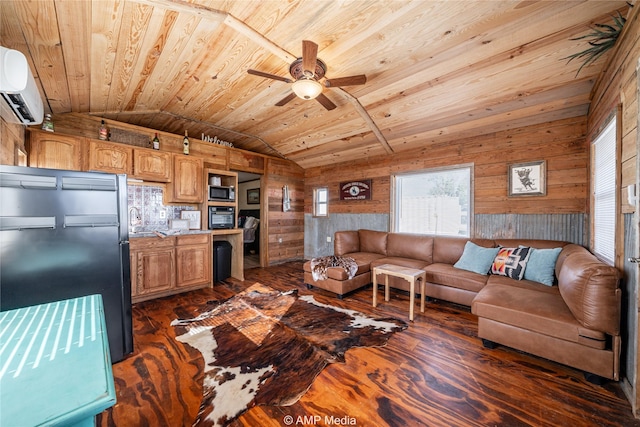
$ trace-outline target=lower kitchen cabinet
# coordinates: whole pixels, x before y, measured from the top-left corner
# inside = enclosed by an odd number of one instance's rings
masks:
[[[212,278],[212,259],[211,234],[199,234],[197,235],[177,236],[176,249],[176,286],[180,288],[205,283],[210,283]]]
[[[133,303],[200,288],[212,286],[212,264],[211,235],[207,233],[199,234],[172,236],[164,238],[152,237],[131,238],[130,243],[132,298]]]

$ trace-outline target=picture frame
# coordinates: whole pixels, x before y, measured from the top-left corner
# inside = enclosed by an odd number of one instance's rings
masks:
[[[508,171],[509,176],[508,185],[508,197],[533,196],[542,196],[546,195],[546,160],[540,160],[531,162],[510,164]]]
[[[340,200],[348,200],[352,201],[365,200],[371,200],[372,184],[372,179],[367,179],[365,180],[357,180],[342,182],[340,182],[339,192],[340,196]]]
[[[254,189],[247,189],[247,204],[259,204],[260,202],[260,190],[261,189],[258,188]]]
[[[189,229],[201,229],[201,215],[200,211],[192,210],[184,210],[180,212],[180,219],[185,219],[189,221]]]

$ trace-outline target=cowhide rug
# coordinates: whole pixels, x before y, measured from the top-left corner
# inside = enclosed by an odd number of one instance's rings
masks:
[[[315,378],[328,363],[344,362],[344,353],[351,347],[384,346],[392,333],[404,330],[408,325],[400,320],[389,318],[372,318],[358,312],[320,303],[311,296],[298,296],[297,290],[280,292],[262,284],[256,283],[244,291],[192,319],[178,319],[171,322],[176,328],[177,339],[199,350],[203,354],[205,375],[203,387],[203,399],[194,426],[225,426],[254,405],[292,405],[308,390]]]

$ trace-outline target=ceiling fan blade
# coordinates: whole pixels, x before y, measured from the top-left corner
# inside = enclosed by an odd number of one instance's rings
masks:
[[[366,83],[366,75],[353,75],[355,76],[342,77],[330,79],[326,79],[324,83],[326,87],[352,86],[353,85],[361,85]]]
[[[318,46],[317,44],[311,41],[307,40],[303,40],[302,56],[303,60],[303,69],[305,72],[308,71],[312,73],[312,75],[315,74]]]
[[[295,98],[296,98],[295,92],[294,94],[293,92],[291,93],[274,105],[279,106],[283,106]]]
[[[283,77],[263,72],[251,69],[246,70],[250,74],[258,76],[281,81],[288,83],[292,82],[290,79]]]
[[[323,94],[321,92],[315,99],[325,108],[330,111],[336,108],[336,105],[328,98]]]

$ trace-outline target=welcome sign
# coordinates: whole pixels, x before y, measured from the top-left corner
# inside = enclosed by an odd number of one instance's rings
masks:
[[[371,200],[371,180],[352,181],[344,182],[340,183],[340,200]]]

